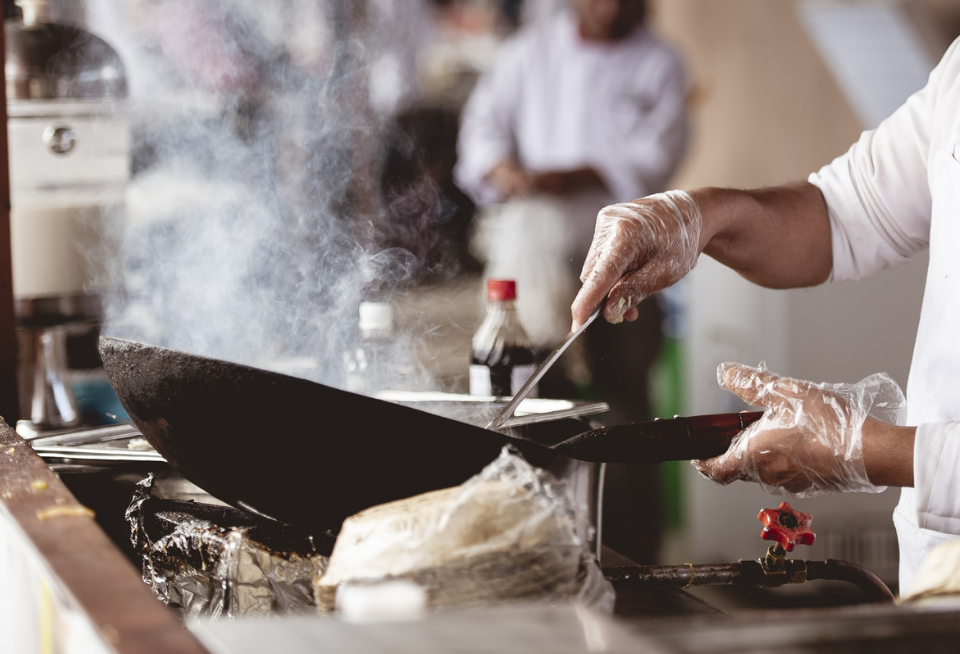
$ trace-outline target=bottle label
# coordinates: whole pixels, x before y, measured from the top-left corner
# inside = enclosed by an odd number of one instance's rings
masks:
[[[519,390],[536,369],[536,365],[518,365],[510,369],[510,389],[505,388],[506,378],[494,385],[491,368],[481,364],[472,364],[469,369],[469,386],[471,395],[482,395],[509,396]],[[526,397],[538,397],[538,390],[535,385]]]
[[[511,373],[511,388],[512,394],[517,392],[527,380],[531,377],[537,366],[532,365],[518,365],[512,368]],[[526,396],[532,398],[538,397],[538,391],[537,386],[534,386]]]
[[[489,367],[479,364],[472,364],[469,369],[469,389],[471,395],[492,395],[491,371]]]

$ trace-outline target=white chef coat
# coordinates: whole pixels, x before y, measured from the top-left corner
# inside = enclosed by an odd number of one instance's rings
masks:
[[[809,178],[824,194],[831,220],[834,280],[858,279],[908,260],[915,253],[929,246],[930,258],[919,326],[907,388],[908,424],[918,426],[914,455],[915,488],[904,488],[894,518],[900,544],[900,589],[908,590],[923,556],[935,544],[960,537],[960,48],[960,40],[954,42],[924,87],[876,129],[864,132],[850,150]]]
[[[455,180],[480,206],[502,201],[502,196],[484,179],[496,164],[514,156],[527,169],[540,172],[593,167],[602,178],[609,192],[589,192],[565,200],[570,216],[567,226],[584,256],[592,238],[597,213],[604,205],[630,200],[662,190],[684,154],[688,134],[685,107],[686,82],[681,60],[673,50],[641,26],[625,39],[608,43],[585,41],[579,36],[575,15],[567,11],[521,30],[504,45],[494,67],[480,79],[462,114]]]

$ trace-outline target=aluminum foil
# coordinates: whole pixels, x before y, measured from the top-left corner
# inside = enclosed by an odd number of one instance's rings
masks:
[[[163,525],[161,536],[151,539],[145,505],[150,499],[154,479],[152,474],[140,483],[126,514],[131,527],[131,541],[143,560],[143,579],[163,602],[178,610],[184,620],[200,617],[215,618],[231,618],[305,613],[315,611],[312,579],[325,571],[329,559],[319,552],[279,552],[250,537],[251,528],[221,526],[184,512],[160,511],[148,514],[150,523]]]

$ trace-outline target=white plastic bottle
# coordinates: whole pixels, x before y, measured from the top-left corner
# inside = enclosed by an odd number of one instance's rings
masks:
[[[346,387],[347,391],[368,395],[384,388],[391,383],[394,373],[392,361],[395,356],[395,336],[394,313],[392,305],[385,302],[364,301],[359,304],[359,323],[360,335],[356,342],[344,353],[343,359]]]

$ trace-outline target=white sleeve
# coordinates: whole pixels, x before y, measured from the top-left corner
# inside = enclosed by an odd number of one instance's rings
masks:
[[[832,281],[858,279],[907,261],[915,253],[927,247],[929,242],[931,203],[927,167],[938,96],[945,69],[956,65],[958,39],[931,74],[926,86],[912,96],[876,129],[866,131],[848,151],[809,177],[810,182],[819,187],[826,201],[831,222],[833,261]]]
[[[499,162],[515,156],[515,131],[517,106],[520,102],[522,67],[521,41],[515,40],[505,44],[494,67],[481,77],[463,110],[458,141],[458,161],[454,170],[455,181],[461,189],[480,205],[488,204],[502,200],[501,195],[485,178]]]
[[[686,150],[688,138],[688,123],[686,109],[686,79],[682,62],[673,52],[664,52],[663,64],[644,95],[646,106],[635,106],[638,117],[632,130],[615,134],[616,141],[610,144],[599,157],[589,163],[598,173],[617,202],[629,201],[665,190],[667,183],[679,164]]]
[[[960,535],[960,421],[921,424],[917,429],[914,450],[914,481],[918,527],[948,534]]]

